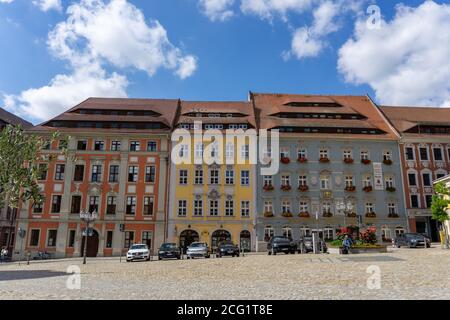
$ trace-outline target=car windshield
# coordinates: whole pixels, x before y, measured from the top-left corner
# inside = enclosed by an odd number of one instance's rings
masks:
[[[193,243],[189,246],[193,248],[205,247],[206,245],[203,243]]]
[[[290,240],[284,237],[274,237],[274,239],[272,240],[277,241],[288,241]]]
[[[423,239],[424,237],[423,235],[417,234],[407,234],[405,235],[407,238],[416,239]]]
[[[147,249],[148,249],[147,245],[139,244],[141,245],[132,245],[130,249],[132,250]]]
[[[161,248],[166,250],[171,249],[176,249],[177,247],[175,243],[166,243],[162,245]]]
[[[231,242],[224,242],[219,245],[223,246],[233,246],[235,245]]]

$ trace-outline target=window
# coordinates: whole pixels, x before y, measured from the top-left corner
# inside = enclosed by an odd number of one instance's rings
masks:
[[[234,201],[232,200],[226,200],[225,203],[225,216],[233,216],[234,214]]]
[[[144,210],[143,214],[146,215],[153,215],[154,203],[154,197],[150,197],[146,196],[148,197],[144,197]]]
[[[38,172],[39,170],[38,180],[39,180],[43,181],[47,179],[48,165],[42,163],[38,165]]]
[[[225,155],[226,153],[226,159],[234,159],[234,144],[232,143],[227,143],[226,146]]]
[[[60,150],[67,149],[67,141],[65,140],[59,140],[58,145],[58,149]]]
[[[362,151],[361,150],[360,155],[361,160],[369,160],[369,152],[367,151]]]
[[[289,200],[283,200],[282,202],[281,209],[283,214],[286,213],[290,213],[291,211],[291,204]]]
[[[241,185],[244,186],[249,186],[249,176],[250,174],[248,170],[242,170],[241,173]]]
[[[272,201],[268,200],[267,200],[265,201],[264,202],[264,213],[273,213],[273,205]]]
[[[419,206],[418,196],[416,195],[411,195],[410,197],[411,203],[411,207],[414,208],[418,208]]]
[[[289,226],[284,226],[282,229],[282,233],[284,237],[291,239],[292,239],[292,228]]]
[[[319,150],[319,158],[328,158],[329,153],[328,149],[325,149],[323,148]]]
[[[420,160],[427,160],[429,159],[428,154],[428,149],[425,147],[421,147],[419,148]]]
[[[124,248],[130,248],[134,243],[134,231],[126,231],[125,233],[125,237]]]
[[[289,158],[290,154],[289,149],[287,148],[282,148],[280,151],[280,157],[283,158]]]
[[[89,201],[89,212],[94,212],[94,211],[98,213],[99,211],[99,196],[90,196]]]
[[[178,203],[178,216],[186,216],[187,212],[187,201],[185,200],[179,200]]]
[[[203,184],[203,170],[201,169],[197,169],[195,170],[194,183],[197,184]]]
[[[416,174],[414,173],[408,173],[408,180],[409,186],[415,186],[417,185],[416,178]]]
[[[394,188],[394,178],[389,176],[385,178],[385,188],[387,189]]]
[[[75,246],[75,242],[76,230],[69,230],[68,242],[68,246],[69,248],[73,248]]]
[[[431,208],[432,200],[432,195],[425,195],[425,203],[427,208]]]
[[[148,248],[152,249],[152,232],[150,231],[143,231],[142,234],[142,243],[147,244]]]
[[[350,150],[344,150],[343,153],[343,158],[346,159],[352,159],[352,151]]]
[[[300,175],[298,178],[298,184],[299,188],[301,186],[307,186],[307,176],[305,175]]]
[[[211,145],[211,149],[210,147],[211,152],[210,156],[213,158],[218,156],[219,154],[219,147],[217,142],[213,142]]]
[[[228,169],[225,172],[225,184],[230,185],[234,184],[234,170]]]
[[[203,201],[201,200],[194,200],[194,216],[202,216],[203,214]]]
[[[300,160],[302,158],[306,159],[307,157],[307,152],[306,148],[299,148],[297,151],[297,156]]]
[[[345,178],[345,187],[352,187],[354,185],[353,180],[353,176],[349,175],[346,175]]]
[[[281,178],[281,185],[284,186],[290,186],[290,176],[288,175],[282,175]]]
[[[431,186],[432,181],[431,180],[431,174],[429,173],[424,173],[422,174],[423,182],[424,186]]]
[[[396,227],[395,230],[395,235],[398,236],[405,233],[405,229],[402,227]]]
[[[249,159],[249,145],[245,145],[241,146],[241,158],[247,160]]]
[[[102,165],[93,165],[92,168],[91,181],[94,182],[101,182],[102,175]]]
[[[406,160],[414,160],[414,149],[411,147],[407,147],[406,146],[405,151]]]
[[[111,151],[120,151],[121,143],[120,141],[114,140],[111,143]]]
[[[59,213],[60,211],[61,206],[61,202],[62,196],[60,195],[56,195],[52,196],[52,202],[51,213]]]
[[[301,227],[300,230],[301,237],[302,236],[307,236],[311,235],[311,229],[307,227],[303,226],[305,227]]]
[[[138,178],[138,166],[129,166],[128,178],[128,182],[137,182]]]
[[[324,190],[329,190],[331,188],[330,183],[330,177],[327,175],[323,175],[321,176],[320,177],[320,188]]]
[[[195,145],[195,157],[198,158],[203,158],[203,144],[199,143]]]
[[[145,182],[150,183],[154,183],[156,179],[156,170],[155,166],[147,166],[145,170]]]
[[[213,169],[211,170],[210,171],[210,184],[219,184],[219,170]]]
[[[74,195],[72,196],[71,207],[71,212],[72,214],[76,214],[80,213],[81,209],[81,201],[82,197],[79,195]]]
[[[388,227],[384,226],[381,229],[381,231],[382,241],[385,242],[391,241],[391,231]]]
[[[47,245],[47,247],[54,247],[56,246],[57,234],[57,230],[53,229],[52,230],[48,230]]]
[[[209,215],[213,216],[217,216],[218,214],[218,200],[210,200],[209,213]]]
[[[182,157],[188,156],[188,145],[180,145],[179,152],[179,157],[184,158]]]
[[[179,184],[182,185],[186,185],[188,182],[188,171],[186,170],[180,170],[179,173]]]
[[[391,202],[389,203],[388,204],[388,214],[392,215],[396,214],[396,204]]]
[[[131,141],[130,144],[130,151],[140,151],[140,142],[138,141]]]
[[[372,179],[370,175],[366,175],[363,179],[363,187],[370,187],[372,184]]]
[[[266,176],[263,176],[263,182],[265,186],[273,185],[273,176],[268,175],[264,175]]]
[[[441,173],[443,172],[439,173],[436,173],[436,179],[439,179],[445,176],[447,174],[445,173]]]
[[[116,213],[117,196],[108,196],[107,199],[107,207],[106,214],[112,215]]]
[[[74,181],[77,182],[82,182],[84,179],[84,165],[75,165],[74,177]]]
[[[332,228],[328,227],[326,228],[324,228],[324,239],[327,240],[333,240],[334,236],[334,233]]]
[[[331,203],[327,201],[325,202],[323,202],[322,205],[322,212],[325,213],[331,213]]]
[[[64,164],[58,164],[56,165],[55,174],[55,180],[62,181],[60,180],[64,180],[65,166]]]
[[[32,247],[36,247],[39,246],[40,230],[38,229],[32,229],[30,235],[30,241],[29,245]]]
[[[126,214],[133,215],[136,213],[136,197],[134,196],[129,196],[127,197]]]
[[[241,216],[244,217],[249,217],[250,215],[250,201],[241,201]]]
[[[112,248],[113,242],[113,231],[109,231],[111,230],[107,231],[106,238],[106,242],[105,244],[106,248]]]
[[[99,141],[95,141],[94,146],[94,150],[97,151],[103,151],[104,149],[104,141],[97,140]]]
[[[369,202],[365,204],[365,212],[368,213],[373,213],[374,211],[374,204],[370,202]]]
[[[119,180],[119,165],[111,165],[109,171],[109,182],[118,182]]]
[[[85,140],[78,140],[77,143],[77,150],[83,151],[87,149],[87,141]]]
[[[392,160],[392,156],[391,151],[387,150],[388,151],[384,151],[383,154],[383,160],[386,161]]]
[[[157,150],[157,142],[155,141],[148,141],[147,144],[147,151],[156,152]]]
[[[49,140],[45,140],[42,147],[42,150],[50,150],[51,144]]]
[[[264,229],[264,241],[267,242],[274,236],[274,231],[273,227],[269,226],[266,226]]]
[[[304,201],[300,201],[299,205],[299,209],[300,211],[298,212],[304,213],[309,211],[308,208],[308,202]]]
[[[433,148],[433,152],[434,160],[437,161],[442,161],[443,159],[442,149],[440,148]]]

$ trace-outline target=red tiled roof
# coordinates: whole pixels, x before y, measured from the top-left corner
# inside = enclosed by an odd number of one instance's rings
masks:
[[[0,108],[0,120],[8,124],[15,125],[20,125],[24,128],[28,128],[32,126],[33,125],[29,122],[13,114],[2,108]]]

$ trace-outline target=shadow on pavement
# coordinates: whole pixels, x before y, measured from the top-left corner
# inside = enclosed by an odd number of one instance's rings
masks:
[[[0,281],[25,280],[29,279],[48,278],[62,276],[67,276],[68,274],[64,272],[53,271],[45,270],[33,270],[29,271],[0,271]]]

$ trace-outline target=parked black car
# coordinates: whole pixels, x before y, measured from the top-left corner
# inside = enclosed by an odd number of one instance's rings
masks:
[[[231,242],[232,241],[228,241],[220,243],[217,249],[216,256],[217,258],[221,258],[222,256],[226,256],[239,257],[240,254],[239,247]]]
[[[158,260],[166,259],[168,258],[172,258],[181,259],[181,249],[174,243],[163,243],[159,249],[158,254]]]
[[[297,250],[297,244],[288,238],[286,237],[279,236],[275,236],[270,239],[267,245],[268,254],[270,255],[272,254],[276,255],[278,253],[283,252],[286,254],[290,254],[288,253],[294,254]]]
[[[410,248],[423,247],[429,248],[431,245],[431,240],[423,235],[418,233],[405,233],[398,235],[395,239],[395,245],[398,249],[402,246],[406,246]]]

